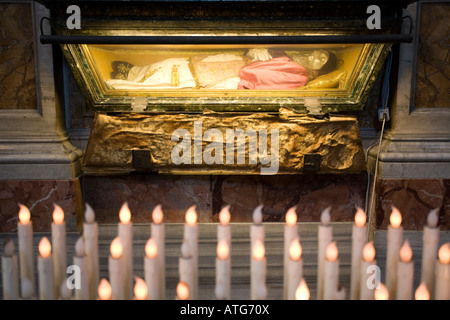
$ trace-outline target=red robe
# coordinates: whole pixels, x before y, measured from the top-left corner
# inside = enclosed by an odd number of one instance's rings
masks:
[[[265,61],[255,61],[241,68],[239,72],[240,81],[237,89],[264,89],[268,90],[279,89],[296,89],[305,85],[308,79],[307,70],[300,65],[294,62],[289,57],[284,56]]]

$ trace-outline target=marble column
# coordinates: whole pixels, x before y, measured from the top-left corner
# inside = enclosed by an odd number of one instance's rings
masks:
[[[399,50],[397,82],[396,87],[391,87],[393,98],[390,107],[390,121],[385,126],[389,129],[384,132],[381,146],[375,191],[375,211],[371,211],[371,230],[386,226],[384,217],[390,212],[389,203],[394,205],[407,214],[404,223],[412,229],[422,229],[428,211],[436,207],[441,208],[442,222],[448,219],[448,208],[445,204],[446,186],[450,177],[450,106],[448,102],[448,79],[449,61],[445,58],[448,54],[448,25],[447,18],[450,7],[449,2],[429,3],[419,1],[409,5],[403,15],[408,15],[413,19],[414,42],[400,44]],[[368,171],[374,176],[378,146],[370,150],[368,160]],[[402,33],[408,33],[410,26],[408,19],[404,19]],[[389,194],[383,191],[395,185]],[[405,199],[414,199],[407,204]],[[446,80],[438,80],[446,75]],[[416,203],[415,208],[411,203]]]
[[[81,172],[81,159],[84,153],[72,145],[69,140],[65,128],[63,101],[57,89],[59,72],[54,72],[54,54],[58,49],[53,50],[52,45],[42,45],[39,41],[39,23],[42,17],[49,16],[48,10],[42,5],[34,1],[21,1],[16,3],[12,2],[1,2],[1,19],[0,28],[7,44],[0,54],[2,69],[12,74],[1,83],[0,96],[1,101],[0,108],[0,189],[7,192],[0,194],[0,203],[14,201],[21,202],[36,209],[42,205],[51,208],[52,202],[64,202],[63,208],[74,215],[79,202],[78,195],[81,195],[78,178]],[[10,212],[0,209],[0,219],[8,220],[5,214],[17,214],[19,208],[11,208]],[[33,186],[27,194],[12,185],[22,186],[29,181]],[[48,34],[51,32],[49,25],[44,22],[44,32]],[[42,213],[31,210],[33,220]],[[51,216],[51,209],[48,210],[47,215]]]

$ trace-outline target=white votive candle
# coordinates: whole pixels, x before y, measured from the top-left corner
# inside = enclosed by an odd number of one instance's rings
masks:
[[[324,267],[324,300],[336,300],[336,294],[338,290],[339,270],[338,250],[335,240],[327,246],[326,253],[326,257]]]
[[[26,206],[19,204],[20,209],[18,215],[19,219],[18,228],[18,239],[19,255],[21,294],[23,297],[25,292],[24,284],[27,278],[32,287],[26,289],[31,289],[31,296],[28,291],[26,295],[29,298],[35,296],[35,275],[34,270],[35,262],[34,264],[33,245],[33,230],[30,212]]]
[[[368,243],[363,247],[362,260],[360,264],[360,281],[359,300],[374,300],[374,290],[377,284],[369,283],[369,279],[371,278],[372,274],[371,270],[377,263],[375,259],[376,252],[373,241]]]
[[[157,247],[158,255],[157,253],[158,269],[157,268],[158,276],[158,296],[154,297],[152,292],[150,295],[150,299],[155,300],[161,300],[165,299],[165,293],[166,289],[165,280],[165,232],[165,226],[163,222],[164,217],[163,212],[161,205],[157,205],[153,210],[152,214],[151,235],[152,239],[154,240]]]
[[[352,229],[352,248],[351,255],[352,253],[351,268],[351,300],[359,300],[360,295],[361,279],[361,264],[363,256],[363,248],[365,244],[366,240],[367,229],[366,222],[366,214],[361,208],[357,207],[357,210],[354,218],[355,222]]]
[[[124,300],[124,282],[123,277],[124,273],[123,271],[124,267],[123,258],[123,247],[120,238],[116,237],[112,242],[110,248],[110,252],[111,254],[108,261],[109,276],[111,288],[111,300]]]
[[[17,255],[14,254],[14,243],[12,239],[7,239],[4,246],[4,251],[2,257],[2,277],[3,299],[6,300],[15,300],[19,299],[18,264],[18,260]]]
[[[189,288],[190,288],[195,287],[194,268],[194,263],[191,248],[189,243],[185,240],[184,240],[181,247],[181,256],[179,259],[179,280],[187,284]],[[194,300],[191,294],[191,290],[189,289],[189,299]]]
[[[302,247],[299,240],[298,235],[297,238],[293,239],[289,248],[288,270],[287,275],[288,280],[286,286],[287,284],[287,293],[286,300],[295,300],[296,291],[303,277],[303,268],[302,251]]]
[[[450,242],[442,245],[439,250],[438,253],[439,260],[436,263],[435,291],[435,300],[450,300]]]
[[[36,300],[36,298],[34,295],[35,289],[33,284],[26,278],[25,278],[23,279],[22,280],[22,287],[21,298],[24,300]]]
[[[47,237],[43,237],[40,242],[38,248],[39,252],[38,261],[39,290],[39,300],[52,300],[56,299],[54,280],[53,267],[53,261],[51,251],[52,247]]]
[[[285,216],[286,222],[284,228],[284,250],[283,254],[284,258],[283,266],[284,272],[283,279],[284,277],[284,299],[293,300],[295,291],[289,294],[289,283],[292,279],[289,279],[289,268],[290,262],[289,256],[290,246],[292,245],[292,241],[298,238],[298,230],[297,221],[296,206],[289,208]],[[297,287],[298,283],[296,283],[295,288]],[[300,279],[297,280],[300,281]]]
[[[189,287],[189,293],[190,299],[195,300],[197,299],[198,285],[198,227],[197,220],[196,205],[192,205],[186,212],[185,218],[184,233],[184,238],[188,244],[192,259],[194,283],[188,283]]]
[[[265,300],[267,295],[266,282],[266,265],[265,250],[263,242],[258,239],[256,239],[252,250],[251,267],[251,300]]]
[[[217,248],[216,267],[216,286],[215,290],[216,298],[220,300],[230,300],[230,276],[231,272],[230,249],[226,239],[223,239],[218,242]]]
[[[132,245],[133,233],[132,231],[133,225],[131,222],[131,212],[126,201],[122,206],[120,210],[119,215],[120,222],[118,225],[118,234],[123,247],[122,256],[122,260],[124,265],[123,272],[124,289],[123,291],[125,301],[132,299],[133,291],[133,252]]]
[[[347,294],[345,287],[340,283],[338,283],[338,286],[335,295],[335,300],[346,300]]]
[[[69,287],[68,283],[69,279],[66,277],[61,285],[59,289],[60,298],[58,299],[63,300],[73,300],[74,298],[71,287]]]
[[[73,257],[73,261],[74,265],[78,267],[80,271],[79,278],[79,288],[75,287],[75,300],[89,300],[90,296],[89,286],[88,269],[88,261],[85,250],[85,243],[83,237],[79,237],[76,242],[75,247],[75,251],[76,255]]]
[[[87,271],[88,275],[89,291],[89,300],[95,300],[98,294],[99,278],[99,265],[98,242],[98,224],[95,220],[95,214],[93,209],[86,203],[86,208],[84,216],[83,231],[83,236],[88,267]]]
[[[387,242],[386,265],[386,285],[389,291],[389,295],[391,300],[395,300],[397,295],[396,294],[398,264],[400,247],[401,247],[403,239],[403,229],[401,226],[402,220],[402,216],[400,212],[396,207],[392,207],[392,211],[390,217],[390,224],[387,231]]]
[[[396,294],[396,300],[411,300],[413,295],[413,286],[414,268],[414,264],[412,260],[412,256],[413,254],[408,240],[406,240],[402,246],[400,250],[400,261],[398,261],[397,285]]]
[[[258,240],[262,243],[264,243],[265,236],[265,232],[263,222],[263,218],[262,211],[263,205],[258,205],[253,212],[252,219],[253,217],[253,223],[250,227],[250,238],[251,242],[250,244],[252,249],[256,241]]]
[[[427,220],[427,224],[428,225],[424,226],[422,239],[423,241],[422,259],[421,270],[421,282],[424,282],[432,297],[433,297],[434,293],[435,271],[435,267],[437,256],[439,244],[439,235],[440,231],[437,226],[438,222],[438,215],[439,209],[433,209],[428,215]]]
[[[64,221],[64,212],[62,208],[54,203],[53,217],[53,221],[51,225],[51,233],[53,248],[53,267],[55,282],[55,288],[57,299],[60,295],[60,288],[66,277],[67,260],[66,243],[66,225]]]
[[[229,222],[230,222],[231,216],[229,209],[231,207],[228,205],[223,208],[222,209],[219,214],[219,224],[217,227],[217,241],[219,242],[224,239],[227,243],[228,247],[231,247],[231,230]]]
[[[326,252],[327,246],[331,243],[332,239],[333,229],[330,223],[331,219],[330,212],[330,206],[321,212],[321,223],[318,228],[318,260],[317,269],[318,267],[317,276],[317,300],[324,300],[324,269]]]
[[[160,293],[160,283],[162,279],[160,277],[159,268],[160,268],[158,256],[159,251],[156,242],[152,237],[147,242],[145,247],[144,268],[144,275],[147,288],[148,296],[149,300],[161,300]]]

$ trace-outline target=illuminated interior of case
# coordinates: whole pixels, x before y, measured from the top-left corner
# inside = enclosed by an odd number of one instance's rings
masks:
[[[164,45],[81,45],[82,49],[89,62],[98,83],[104,93],[110,95],[136,94],[147,92],[176,90],[182,93],[205,91],[231,91],[235,95],[246,94],[250,92],[294,92],[301,95],[305,93],[318,92],[321,96],[325,92],[336,94],[350,90],[369,50],[370,44],[319,44],[315,45],[181,45],[174,46]]]

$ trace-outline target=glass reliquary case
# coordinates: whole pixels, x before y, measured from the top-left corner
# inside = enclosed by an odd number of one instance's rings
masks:
[[[132,111],[136,112],[163,111],[201,111],[207,109],[217,111],[277,111],[281,106],[290,107],[299,111],[307,111],[310,106],[320,106],[324,112],[356,111],[362,109],[368,94],[383,63],[390,44],[313,44],[265,45],[260,44],[244,45],[142,45],[120,44],[63,44],[63,50],[74,75],[93,109],[97,111]]]

